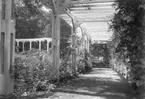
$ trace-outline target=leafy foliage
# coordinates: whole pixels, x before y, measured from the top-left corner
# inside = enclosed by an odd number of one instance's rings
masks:
[[[106,48],[107,50],[107,45],[105,44],[99,44],[95,43],[91,45],[91,54],[95,56],[104,56],[105,52]]]
[[[27,92],[28,94],[35,93],[41,91],[47,91],[51,89],[52,82],[56,81],[53,71],[55,71],[52,69],[54,69],[52,65],[51,53],[45,51],[31,50],[33,51],[25,52],[20,54],[21,57],[16,58],[14,68],[15,66],[15,92],[20,95],[24,93],[22,92]],[[89,59],[89,53],[86,52],[88,51],[84,51],[84,57],[77,56],[77,64],[78,70],[76,71],[74,66],[72,66],[72,62],[71,58],[72,54],[71,41],[70,43],[71,33],[71,29],[69,25],[63,20],[61,20],[61,26],[60,35],[61,33],[60,42],[60,54],[61,60],[59,71],[59,75],[60,81],[66,81],[75,77],[80,73],[83,73],[89,70],[91,70],[91,63]],[[85,50],[84,48],[83,50]],[[78,58],[79,57],[81,58]],[[19,92],[21,93],[18,93]]]
[[[22,93],[27,92],[28,94],[33,92],[34,93],[38,91],[44,91],[48,90],[50,84],[50,80],[53,79],[52,72],[51,72],[53,68],[51,64],[51,58],[49,54],[46,53],[48,52],[40,52],[30,53],[29,51],[29,55],[20,57],[16,57],[15,61],[14,70],[15,68],[14,72],[15,86],[15,91],[17,95],[21,95]]]
[[[53,66],[51,65],[52,61],[50,53],[49,53],[45,51],[32,50],[32,51],[21,53],[20,57],[16,57],[15,62],[14,69],[15,69],[14,73],[15,83],[15,93],[18,95],[22,95],[25,91],[29,96],[31,93],[35,93],[41,91],[47,91],[51,89],[52,82],[56,80],[53,72],[54,70]],[[40,1],[41,0],[17,0],[16,9],[16,38],[33,38],[37,37],[46,36],[45,34],[48,34],[48,32],[51,34],[50,30],[51,26],[51,20],[50,16],[41,9],[43,5]],[[71,39],[71,27],[63,20],[61,20],[60,35],[60,55],[61,61],[60,65],[59,72],[60,81],[65,81],[71,78],[72,78],[76,77],[79,73],[83,73],[91,69],[91,63],[89,59],[89,53],[85,52],[85,47],[82,52],[84,56],[81,56],[77,55],[77,63],[78,71],[76,71],[74,66],[72,66],[72,62],[71,58],[73,50],[72,47],[70,39]],[[50,2],[50,8],[52,8],[52,2]]]
[[[43,4],[38,0],[17,0],[15,5],[15,9],[16,25],[16,38],[28,38],[45,37],[50,37],[51,35],[51,20],[50,13],[47,12],[43,10]]]
[[[50,54],[44,51],[29,51],[31,52],[21,54],[23,55],[19,56],[15,58],[14,72],[15,92],[16,95],[19,96],[24,95],[22,94],[27,93],[27,95],[31,95],[41,91],[48,91],[54,88],[54,81],[56,81],[53,71],[52,61],[51,56]],[[61,59],[61,63],[59,71],[59,75],[60,81],[65,81],[65,82],[69,79],[71,79],[75,77],[80,73],[83,73],[91,69],[90,63],[88,63],[89,61],[84,59],[84,61],[80,62],[79,63],[80,58],[77,62],[80,64],[76,65],[79,67],[78,71],[75,71],[75,69],[72,65],[72,61],[66,58],[65,59]]]
[[[90,50],[92,51],[90,51],[92,55],[92,58],[96,59],[94,58],[99,57],[103,57],[103,61],[104,59],[103,64],[104,62],[106,66],[108,66],[109,60],[109,52],[107,46],[107,44],[101,44],[93,43],[91,46]]]
[[[70,45],[71,47],[71,42],[69,42],[71,38],[71,27],[68,25],[70,24],[68,24],[62,19],[61,18],[60,32],[60,57],[64,59],[65,58],[69,56],[66,56],[71,54],[71,48]]]
[[[115,3],[114,4],[115,9],[116,7],[116,12],[111,20],[110,28],[114,31],[114,33],[112,39],[112,43],[111,41],[109,46],[110,50],[110,55],[111,57],[110,62],[113,67],[123,72],[121,68],[126,68],[128,72],[129,76],[129,80],[130,79],[132,83],[135,83],[139,86],[137,87],[144,86],[145,84],[141,82],[144,82],[145,80],[141,78],[145,76],[145,67],[144,69],[145,64],[142,61],[142,59],[144,59],[144,38],[145,34],[144,33],[144,23],[143,25],[144,19],[144,13],[145,9],[141,6],[144,5],[144,0],[119,0]]]

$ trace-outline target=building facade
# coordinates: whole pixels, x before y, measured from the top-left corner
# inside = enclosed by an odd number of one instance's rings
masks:
[[[15,45],[14,47],[15,37],[15,23],[13,11],[13,0],[0,0],[0,95],[8,95],[13,93],[13,77],[12,79],[13,74],[13,70],[14,54],[14,49]]]

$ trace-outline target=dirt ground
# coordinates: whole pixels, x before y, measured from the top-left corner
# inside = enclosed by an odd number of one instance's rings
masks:
[[[93,71],[87,74],[81,75],[76,79],[73,80],[66,83],[65,84],[63,87],[59,87],[54,90],[53,89],[52,95],[44,98],[37,98],[40,99],[134,99],[131,89],[126,80],[114,71],[112,69],[108,68],[94,68]]]

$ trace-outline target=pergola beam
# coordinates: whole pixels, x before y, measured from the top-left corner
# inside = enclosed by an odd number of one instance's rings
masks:
[[[85,23],[90,22],[94,22],[92,23],[97,22],[107,22],[108,20],[100,17],[98,18],[87,19],[83,18],[78,18],[78,21],[83,22],[87,22]]]
[[[108,9],[104,9],[102,10],[89,10],[77,11],[72,11],[73,14],[80,14],[93,13],[110,13],[116,10]]]
[[[90,32],[99,32],[99,34],[103,33],[108,32],[108,29],[106,28],[102,29],[94,30],[92,28],[88,28],[91,29],[87,31]]]
[[[99,10],[97,11],[102,11],[107,9],[108,10],[115,10],[112,8],[106,8],[108,7],[104,8],[99,8],[94,7],[90,8],[90,10],[87,8],[70,8],[70,11],[79,11],[79,12],[83,11],[87,11],[88,10],[89,11],[94,11]]]
[[[111,12],[105,13],[101,12],[99,13],[89,13],[90,16],[102,16],[111,15],[113,13]],[[76,13],[75,16],[83,16],[87,14],[83,13],[79,12],[81,13]]]
[[[92,23],[103,22],[107,22],[107,20],[101,19],[93,19],[95,20],[91,19],[87,20],[79,19],[81,20],[77,20],[83,24],[84,23]],[[68,19],[65,19],[65,21],[70,22],[72,20]]]
[[[82,7],[96,7],[97,6],[99,7],[102,6],[100,7],[104,6],[102,7],[106,6],[110,6],[115,2],[109,2],[107,3],[92,3],[84,4],[80,4],[68,5],[69,8]]]
[[[72,5],[77,4],[83,4],[96,3],[102,3],[113,2],[117,0],[82,0],[84,1],[80,0],[68,0],[67,3],[68,4]]]

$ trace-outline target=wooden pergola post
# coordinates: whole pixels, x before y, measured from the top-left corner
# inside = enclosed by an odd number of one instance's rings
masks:
[[[22,42],[22,52],[26,51],[25,50],[25,42]]]
[[[90,44],[89,39],[89,37],[87,37],[87,50],[89,53],[89,46],[90,48],[89,42]]]
[[[77,71],[76,58],[76,28],[74,20],[74,18],[69,11],[66,11],[67,15],[71,18],[72,25],[71,29],[71,33],[72,39],[71,37],[72,41],[72,50],[73,48],[72,55],[72,65],[75,69],[75,71]]]
[[[72,55],[72,64],[76,71],[77,71],[76,60],[76,37],[75,32],[75,28],[74,25],[71,29],[72,39],[72,46],[73,50]],[[73,20],[72,21],[73,23]]]
[[[17,43],[17,52],[19,52],[19,40]]]
[[[54,78],[56,78],[59,82],[59,74],[60,60],[60,22],[59,9],[59,5],[57,4],[55,5],[54,5],[56,10],[57,11],[53,12],[52,17],[52,65],[54,68],[53,67],[53,72],[54,76],[53,74]]]
[[[32,49],[32,41],[29,42],[29,48],[30,46],[29,51],[33,50]]]
[[[47,53],[49,50],[49,41],[47,39]]]
[[[39,42],[39,51],[41,51],[41,39]]]
[[[88,36],[86,39],[86,49],[88,53]]]

